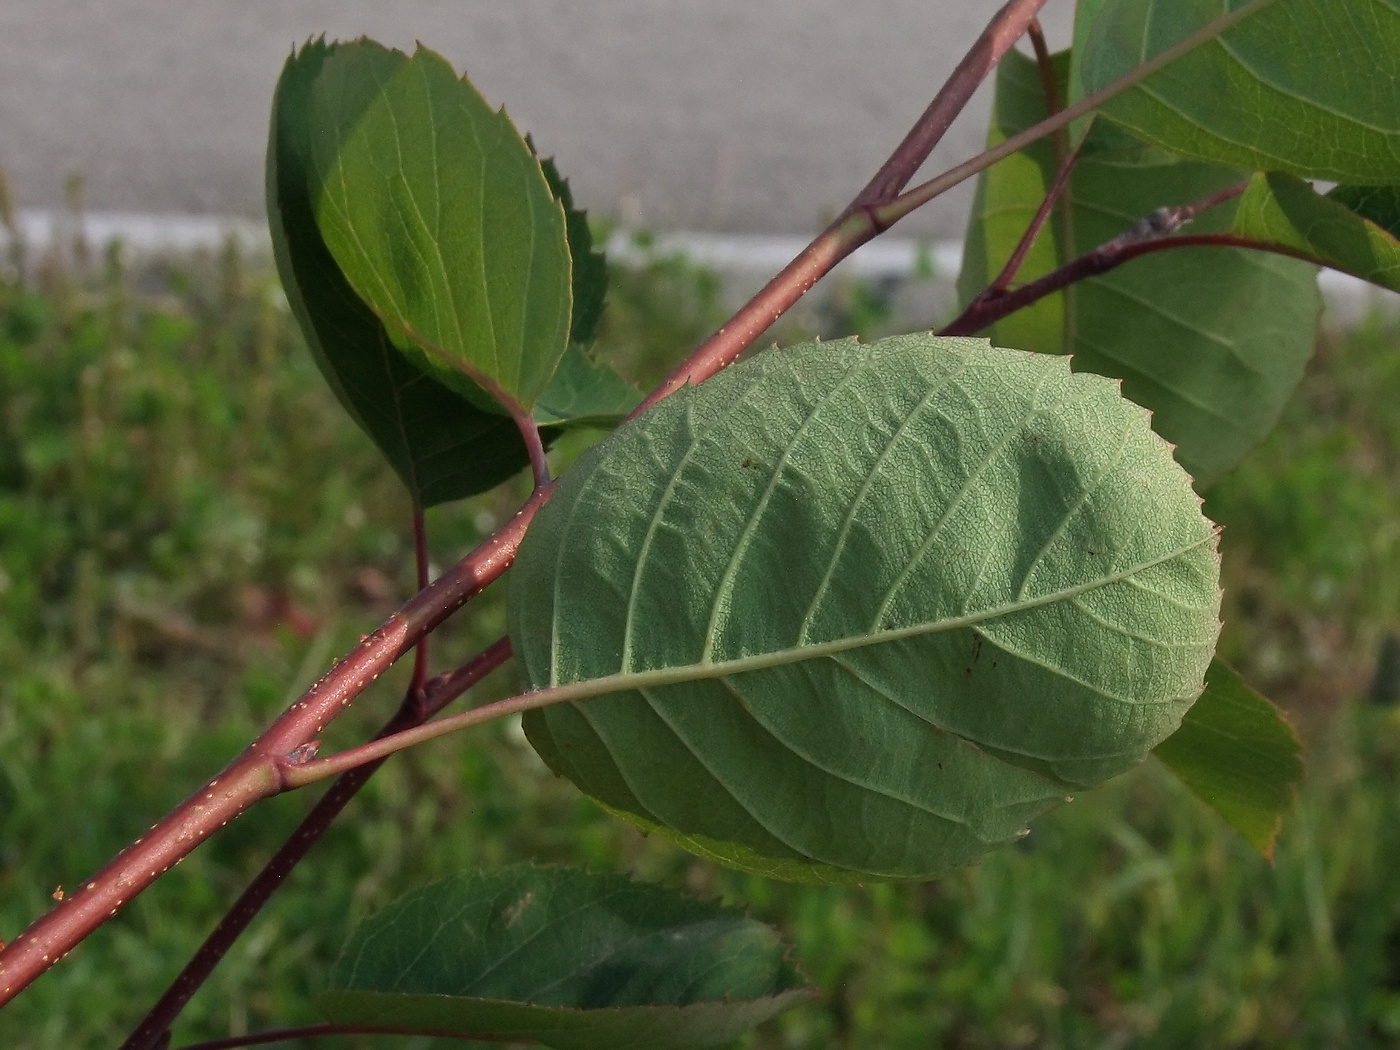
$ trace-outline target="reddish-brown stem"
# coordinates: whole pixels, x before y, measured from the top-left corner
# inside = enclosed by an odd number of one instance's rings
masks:
[[[1088,95],[1033,126],[1011,136],[980,154],[906,191],[887,203],[871,207],[875,221],[885,229],[939,195],[1031,144],[1068,126],[1074,121],[1091,113],[1105,103],[1274,3],[1279,0],[1251,0],[1246,4],[1220,16],[1110,84]]]
[[[181,858],[256,801],[282,790],[276,761],[310,741],[369,684],[443,620],[507,569],[531,518],[552,492],[552,484],[537,490],[512,520],[478,548],[409,602],[342,659],[231,764],[66,899],[20,934],[0,954],[0,1005],[4,1004]]]
[[[545,447],[537,425],[530,413],[513,402],[510,402],[510,412],[528,452],[536,492],[550,483],[550,476]]]
[[[1027,32],[1046,0],[1010,0],[995,15],[909,133],[853,202],[854,207],[886,202],[899,194],[924,162],[980,85],[1009,49]]]
[[[1010,314],[1079,281],[1100,275],[1138,257],[1160,251],[1193,247],[1235,247],[1281,254],[1319,264],[1321,260],[1288,248],[1226,234],[1202,234],[1198,235],[1170,235],[1135,241],[1109,242],[1035,281],[981,304],[975,302],[961,315],[938,332],[942,335],[972,335]]]
[[[173,982],[123,1044],[120,1050],[154,1050],[180,1012],[280,885],[383,762],[383,758],[341,774],[235,902]],[[375,739],[383,738],[422,723],[511,657],[509,638],[501,638],[462,667],[436,678],[424,686],[411,687],[395,715],[381,729]]]
[[[530,451],[537,488],[510,523],[409,602],[335,666],[228,767],[67,898],[0,951],[0,1007],[8,1001],[192,849],[260,799],[281,790],[285,758],[310,741],[370,683],[443,620],[507,569],[533,515],[553,493],[538,432],[521,412],[511,412]],[[638,413],[688,383],[698,383],[728,365],[843,257],[888,227],[910,209],[885,217],[872,201],[883,200],[907,182],[984,77],[1024,29],[1045,0],[1009,0],[974,47],[982,59],[961,63],[937,99],[851,208],[684,363],[637,409]]]
[[[1162,208],[1141,220],[1128,230],[1061,268],[1013,292],[1008,290],[1011,277],[1019,269],[1037,224],[1035,220],[996,281],[972,301],[959,317],[943,328],[939,334],[960,335],[971,334],[1069,284],[1103,273],[1145,252],[1132,250],[1139,246],[1169,240],[1172,247],[1209,243],[1279,251],[1261,243],[1223,235],[1203,235],[1198,238],[1170,237],[1181,227],[1205,211],[1243,194],[1248,182],[1232,185],[1187,205]],[[1042,226],[1075,158],[1073,153],[1061,170],[1035,217]]]
[[[996,279],[979,297],[994,297],[1005,293],[1019,271],[1040,233],[1043,229],[1068,182],[1078,156],[1077,148],[1062,159],[1053,181],[1040,205],[1009,259]]]
[[[414,543],[417,591],[421,592],[428,587],[430,562],[424,510],[420,502],[415,498],[412,510],[412,523]],[[411,681],[405,703],[421,704],[418,698],[427,680],[430,636],[426,635],[415,645],[415,658]]]
[[[846,210],[721,328],[710,337],[633,412],[634,417],[685,385],[699,383],[729,365],[840,261],[893,224],[881,220],[876,209],[892,201],[914,175],[990,71],[1023,34],[1046,0],[1011,0],[1000,9],[905,138]]]
[[[1041,79],[1047,117],[1053,116],[1061,110],[1061,102],[1052,59],[1044,33],[1038,19],[1034,19],[1028,28],[1027,35],[1031,41]],[[1062,165],[1068,152],[1068,131],[1064,128],[1059,128],[1054,136],[1054,140],[1057,163]]]

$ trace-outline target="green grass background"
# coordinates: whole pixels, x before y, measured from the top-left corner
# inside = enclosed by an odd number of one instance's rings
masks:
[[[1160,1047],[1392,1046],[1400,1039],[1400,721],[1392,708],[1362,702],[1381,635],[1400,624],[1400,332],[1378,321],[1327,339],[1275,436],[1209,497],[1207,512],[1225,524],[1226,627],[1221,649],[1255,685],[1291,709],[1309,745],[1309,779],[1271,867],[1153,762],[1039,821],[1025,843],[938,883],[829,889],[786,886],[717,869],[621,826],[545,770],[514,727],[502,724],[427,745],[388,763],[301,867],[184,1013],[173,1044],[316,1020],[310,1003],[354,921],[401,893],[447,871],[530,858],[622,871],[735,903],[786,931],[822,999],[760,1029],[748,1045],[765,1048]],[[408,500],[322,383],[269,276],[230,253],[205,263],[128,273],[112,257],[89,278],[18,257],[27,279],[0,281],[0,938],[11,938],[46,909],[57,886],[74,886],[227,761],[330,663],[412,592]],[[24,1050],[115,1047],[311,802],[301,793],[267,802],[206,844],[0,1013],[0,1046]],[[715,278],[675,259],[615,276],[602,345],[637,380],[652,380],[723,317]],[[448,566],[504,520],[521,496],[516,490],[437,510],[428,517],[435,565]],[[881,334],[893,323],[887,296],[850,284],[783,334]],[[464,660],[504,630],[502,596],[493,590],[433,639],[436,669]],[[327,736],[331,747],[358,741],[396,706],[404,669],[379,682]],[[314,1046],[425,1047],[428,1040],[346,1038]],[[513,690],[509,667],[472,694],[475,702]]]

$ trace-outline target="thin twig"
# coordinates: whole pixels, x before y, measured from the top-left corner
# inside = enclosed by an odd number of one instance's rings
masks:
[[[533,515],[552,493],[552,485],[537,490],[519,512],[489,539],[405,605],[326,674],[220,774],[206,784],[64,900],[15,938],[0,954],[0,1006],[14,996],[186,854],[257,801],[281,790],[274,757],[287,756],[313,739],[374,680],[438,624],[507,569]]]
[[[421,592],[428,586],[430,562],[424,511],[420,501],[415,498],[412,510],[412,523],[414,543],[417,591]],[[404,703],[420,704],[418,697],[427,681],[430,636],[426,635],[415,646],[415,660],[408,694]]]
[[[1046,0],[1010,0],[993,17],[908,134],[872,179],[853,200],[852,208],[890,201],[904,188],[966,106],[970,98],[1005,54],[1029,29]]]
[[[998,277],[979,297],[994,298],[1005,293],[1019,271],[1040,233],[1043,229],[1068,182],[1078,157],[1078,146],[1061,160],[1061,162],[1054,178],[1034,216]]]
[[[258,800],[281,789],[286,756],[308,743],[375,678],[428,632],[507,569],[530,521],[552,492],[553,482],[544,482],[515,517],[483,545],[412,600],[342,660],[219,775],[179,806],[74,893],[0,950],[0,1006],[12,998],[191,850]],[[1107,87],[1027,131],[881,206],[866,205],[828,230],[736,317],[736,322],[709,339],[644,404],[649,405],[688,383],[699,382],[729,364],[821,276],[851,251],[938,194],[1080,116],[1276,0],[1255,0],[1208,26]]]
[[[1034,19],[1028,28],[1027,34],[1032,44],[1042,84],[1042,89],[1047,117],[1056,115],[1062,107],[1052,58],[1039,19]],[[1060,128],[1053,137],[1057,164],[1062,166],[1069,151],[1068,133],[1066,128]]]
[[[985,169],[1079,119],[1199,47],[1215,39],[1228,30],[1278,0],[1253,0],[1246,5],[1218,18],[1105,87],[1062,109],[1054,115],[972,158],[905,192],[889,203],[872,209],[873,218],[884,230],[924,204]]]
[[[1045,276],[980,305],[975,302],[961,315],[938,332],[942,335],[972,335],[1014,312],[1077,282],[1104,274],[1136,258],[1161,251],[1195,247],[1240,248],[1288,256],[1320,265],[1328,265],[1325,261],[1290,248],[1228,234],[1168,235],[1137,239],[1115,238]]]
[[[120,1050],[154,1050],[181,1011],[283,881],[384,761],[380,760],[344,772],[327,791],[230,908],[174,981],[124,1042]],[[382,738],[422,723],[506,661],[512,655],[509,639],[501,638],[461,668],[435,678],[424,687],[410,688],[396,714],[383,726],[376,738]]]
[[[700,382],[731,364],[840,261],[893,224],[880,219],[875,209],[890,203],[916,172],[980,84],[1024,32],[1045,0],[1012,0],[999,10],[916,124],[869,183],[825,230],[685,361],[633,412],[634,417],[684,386]]]

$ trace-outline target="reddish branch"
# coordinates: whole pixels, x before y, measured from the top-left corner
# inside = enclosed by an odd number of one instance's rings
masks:
[[[935,147],[980,84],[1031,23],[1046,0],[1012,0],[1000,9],[916,124],[869,183],[846,210],[728,322],[690,355],[637,409],[634,416],[684,386],[700,382],[729,365],[841,260],[889,227],[893,222],[880,220],[877,210],[895,200]]]
[[[485,543],[417,595],[327,672],[316,684],[225,769],[61,903],[12,941],[0,954],[0,1005],[4,1004],[195,847],[258,800],[280,791],[277,761],[311,741],[374,680],[449,615],[507,570],[532,516],[551,491],[539,489],[515,517]]]
[[[1036,16],[1047,0],[1010,0],[997,13],[957,67],[916,124],[873,178],[853,201],[852,210],[871,204],[884,203],[896,197],[905,187],[964,108],[972,95],[1008,51],[1036,22]]]
[[[123,1044],[120,1050],[153,1050],[189,1000],[289,874],[384,761],[380,759],[342,774],[252,881],[165,992]],[[421,688],[411,686],[397,713],[379,730],[376,740],[423,723],[508,659],[512,653],[509,638],[501,638],[464,666],[434,679]]]
[[[505,527],[405,605],[335,666],[221,773],[0,952],[0,1007],[190,851],[257,801],[277,792],[287,757],[307,745],[376,678],[458,608],[507,570],[535,512],[551,495],[553,483],[540,483],[529,501]],[[838,261],[925,201],[1037,138],[1053,132],[1107,97],[1274,0],[1254,0],[1140,67],[1130,76],[979,157],[892,199],[913,175],[980,82],[1033,18],[1045,0],[1012,0],[1002,8],[972,50],[976,58],[962,62],[918,124],[851,207],[644,402],[642,409],[689,383],[698,383],[731,363]],[[989,305],[985,317],[959,319],[984,325],[1011,310],[1001,308],[1028,285]],[[531,449],[537,482],[544,481],[540,456]]]
[[[1158,210],[1124,233],[1037,280],[998,295],[983,294],[975,299],[962,314],[939,331],[944,335],[970,335],[1027,306],[1074,283],[1103,274],[1133,259],[1159,251],[1193,247],[1230,247],[1266,251],[1319,263],[1318,259],[1291,249],[1230,234],[1179,235],[1174,232],[1195,215],[1244,192],[1241,183],[1189,205]]]

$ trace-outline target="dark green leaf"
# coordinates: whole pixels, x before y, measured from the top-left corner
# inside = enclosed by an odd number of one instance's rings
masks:
[[[571,344],[550,383],[535,405],[533,416],[539,425],[611,427],[623,420],[642,400],[641,392],[621,378],[610,366],[592,361],[586,352],[576,344]]]
[[[1339,202],[1369,222],[1374,224],[1395,237],[1400,238],[1400,186],[1355,186],[1341,185],[1328,192],[1328,197]]]
[[[503,111],[492,111],[477,91],[438,55],[420,47],[412,58],[365,40],[330,50],[310,88],[308,124],[312,206],[324,241],[352,286],[384,323],[394,343],[447,383],[488,408],[529,408],[547,385],[567,344],[571,313],[570,264],[564,213],[533,154]]]
[[[307,147],[308,95],[327,57],[340,47],[312,41],[287,60],[275,95],[267,160],[267,198],[275,258],[288,299],[317,364],[340,401],[386,456],[417,502],[429,506],[489,490],[528,464],[528,453],[513,422],[495,413],[483,411],[411,364],[393,346],[381,322],[352,289],[320,238],[308,193]]]
[[[561,176],[552,158],[545,158],[540,161],[543,172],[554,195],[565,211],[567,240],[572,262],[572,311],[569,339],[572,344],[587,346],[593,341],[604,305],[608,283],[608,271],[604,253],[594,250],[594,241],[586,212],[575,208],[567,179]],[[533,144],[527,136],[527,143],[533,152]]]
[[[1347,207],[1336,196],[1319,194],[1306,182],[1286,174],[1272,173],[1255,175],[1237,210],[1233,231],[1243,237],[1296,250],[1342,270],[1392,290],[1400,290],[1400,241],[1390,232]],[[1374,202],[1381,198],[1368,194]]]
[[[755,1025],[810,996],[772,929],[735,913],[656,886],[634,883],[618,876],[521,865],[494,872],[456,875],[408,894],[362,924],[349,941],[317,1006],[332,1023],[542,1043],[563,1050],[678,1050],[725,1045]]]
[[[1099,277],[1077,283],[1048,301],[998,324],[992,334],[996,342],[1042,352],[1072,354],[1075,368],[1123,379],[1124,394],[1154,411],[1153,426],[1177,447],[1177,456],[1202,491],[1235,465],[1272,428],[1312,352],[1320,303],[1313,266],[1301,261],[1246,249],[1200,247],[1160,252],[1136,259]],[[1242,173],[1177,159],[1100,121],[1091,129],[1062,202],[1017,280],[1027,282],[1119,235],[1161,206],[1187,204],[1242,180]],[[965,302],[989,283],[1009,256],[1052,180],[1056,165],[1052,145],[1041,143],[984,173],[979,186],[978,208],[971,216],[959,289]],[[1044,118],[1046,106],[1035,62],[1012,51],[999,66],[991,138],[997,141]],[[1234,204],[1207,210],[1187,232],[1228,232]],[[1056,63],[1062,72],[1068,59],[1061,54]]]
[[[548,764],[605,804],[720,861],[786,878],[933,877],[1021,835],[1027,820],[1063,799],[1070,786],[1095,784],[1131,766],[1173,730],[1201,688],[1218,629],[1219,589],[1215,531],[1144,410],[1120,397],[1111,380],[1070,371],[1064,358],[992,349],[985,341],[917,335],[864,346],[850,340],[769,352],[666,400],[586,453],[533,522],[511,575],[511,636],[531,687],[584,682],[574,700],[529,713],[525,730]]]
[[[1382,185],[1400,183],[1400,0],[1277,0],[1105,105],[1102,112],[1142,137],[1188,157],[1254,170],[1279,170],[1303,177]],[[1107,0],[1094,20],[1083,59],[1084,88],[1093,92],[1228,12],[1244,8],[1249,0]]]
[[[1183,720],[1181,728],[1156,747],[1155,753],[1194,793],[1214,809],[1257,850],[1270,858],[1283,817],[1291,810],[1304,775],[1301,746],[1290,724],[1273,704],[1252,689],[1227,665],[1214,659],[1207,673],[1205,691]]]

